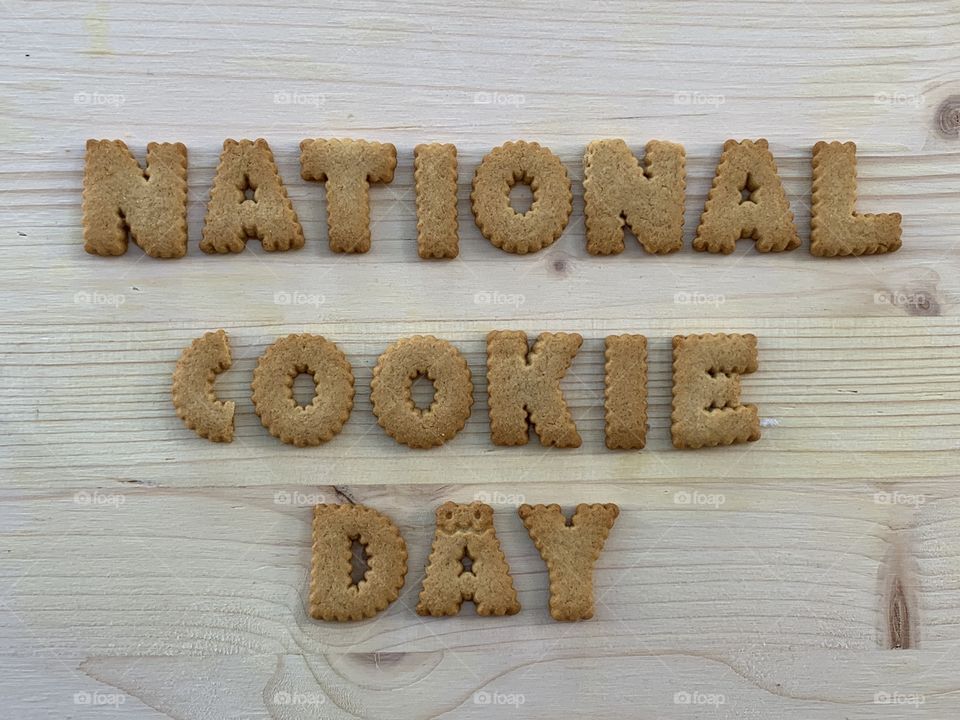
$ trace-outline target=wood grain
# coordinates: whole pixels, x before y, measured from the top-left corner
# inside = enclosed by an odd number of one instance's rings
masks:
[[[585,443],[577,451],[542,448],[534,435],[527,447],[499,448],[491,443],[487,410],[484,337],[490,323],[407,323],[226,325],[233,341],[234,366],[217,381],[219,397],[237,401],[237,437],[232,445],[203,442],[174,415],[170,398],[170,376],[181,349],[211,326],[145,323],[133,327],[95,323],[58,331],[22,325],[4,330],[4,344],[18,349],[3,378],[8,430],[1,438],[12,482],[53,486],[82,480],[127,480],[173,486],[337,482],[448,482],[452,471],[467,483],[508,476],[519,482],[687,479],[710,482],[727,478],[872,478],[902,481],[955,473],[960,427],[956,363],[960,329],[939,319],[918,328],[904,320],[778,321],[759,319],[751,322],[689,320],[678,326],[668,322],[608,320],[584,324],[563,320],[498,321],[494,326],[536,330],[580,330],[587,338],[564,383],[565,394]],[[755,444],[697,451],[673,450],[669,437],[671,369],[670,337],[676,332],[704,332],[718,329],[755,332],[760,338],[760,371],[743,379],[744,399],[761,407],[764,437]],[[465,354],[474,376],[476,401],[468,425],[450,443],[432,451],[414,451],[393,441],[378,427],[369,402],[370,376],[377,357],[395,337],[427,332],[449,339]],[[335,340],[353,363],[357,390],[352,416],[339,436],[320,448],[295,449],[272,438],[254,414],[249,387],[257,357],[280,335],[305,329]],[[642,332],[650,338],[649,363],[650,428],[646,451],[617,453],[603,447],[603,336],[621,332]],[[38,404],[37,383],[48,397]]]
[[[75,692],[119,694],[127,711],[153,709],[172,717],[318,717],[361,717],[458,715],[485,716],[483,700],[522,703],[523,717],[552,717],[577,703],[590,702],[592,717],[623,717],[625,707],[664,708],[657,716],[681,717],[683,713],[815,717],[877,717],[876,697],[924,696],[917,709],[939,718],[957,703],[957,571],[958,498],[950,480],[905,485],[808,480],[802,486],[783,482],[634,484],[302,486],[255,488],[179,489],[115,484],[101,489],[4,491],[0,505],[13,532],[0,568],[11,584],[0,625],[4,646],[33,648],[32,656],[9,658],[20,672],[53,671],[59,686],[48,690],[50,707],[68,712]],[[317,623],[306,616],[311,507],[317,501],[366,503],[391,515],[409,544],[410,570],[400,599],[379,617],[358,624]],[[447,498],[463,502],[478,498],[494,503],[496,526],[524,608],[513,618],[478,618],[469,603],[456,618],[421,618],[413,611],[432,537],[433,507]],[[597,616],[590,622],[562,625],[549,618],[546,570],[516,514],[517,502],[616,501],[623,510],[595,570]],[[684,693],[713,696],[724,704],[686,707],[673,701]],[[892,628],[909,639],[906,650],[890,650]],[[898,625],[891,621],[891,608],[900,608]]]
[[[960,9],[952,0],[740,4],[699,0],[634,4],[622,0],[440,3],[334,2],[320,6],[289,2],[8,0],[0,5],[0,244],[0,429],[0,693],[12,718],[100,717],[111,703],[119,716],[148,718],[557,717],[943,718],[958,707],[958,452],[960,448],[959,81]],[[124,139],[142,160],[147,141],[180,140],[190,148],[189,253],[180,261],[153,261],[134,246],[122,258],[95,258],[82,251],[80,204],[84,141],[90,137]],[[688,153],[684,250],[666,258],[646,255],[630,235],[623,255],[598,259],[585,253],[580,158],[587,141],[622,136],[637,153],[653,137],[683,143]],[[316,623],[304,615],[311,505],[320,498],[369,503],[397,519],[411,548],[411,570],[402,600],[371,622],[345,626]],[[486,331],[505,328],[578,331],[586,340],[563,387],[585,443],[576,451],[493,447],[488,436],[483,348]],[[749,446],[681,453],[669,447],[670,337],[678,332],[754,332],[760,339],[760,371],[744,379],[744,399],[760,406],[765,436]],[[498,500],[496,523],[525,608],[513,618],[423,620],[411,612],[438,502],[476,497]],[[325,447],[297,451],[270,438],[251,410],[249,384],[256,357],[279,335],[320,332],[345,349],[357,378],[356,406],[343,432]],[[466,428],[448,446],[424,453],[398,446],[377,427],[369,403],[369,375],[378,355],[398,337],[425,333],[445,337],[465,352],[478,399]],[[482,239],[469,214],[469,178],[489,148],[522,137],[557,151],[573,179],[574,211],[565,233],[551,248],[527,258],[504,254]],[[728,258],[695,253],[690,245],[724,139],[768,137],[804,242],[796,252],[760,256],[745,242]],[[267,255],[254,242],[237,257],[205,257],[197,244],[221,141],[262,136],[269,139],[307,239],[301,252]],[[617,501],[624,509],[597,570],[598,616],[591,622],[565,626],[548,619],[545,571],[510,504],[520,495],[529,502]],[[396,143],[400,161],[392,185],[372,188],[372,251],[361,258],[329,252],[322,187],[299,179],[298,142],[306,137],[357,137]],[[816,140],[856,140],[861,211],[903,214],[903,249],[891,256],[829,260],[809,256],[810,151]],[[198,439],[175,417],[169,397],[173,364],[191,339],[222,326],[231,334],[236,364],[216,384],[221,396],[238,402],[237,442],[223,447]],[[622,331],[644,333],[650,341],[650,432],[643,452],[611,452],[602,445],[602,338]],[[450,263],[417,259],[412,147],[430,140],[458,144],[461,256]]]

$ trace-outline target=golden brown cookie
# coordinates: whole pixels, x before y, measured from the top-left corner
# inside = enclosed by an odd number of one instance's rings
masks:
[[[528,417],[543,446],[568,447],[580,447],[581,440],[560,388],[560,383],[583,342],[580,334],[544,333],[539,336],[533,348],[528,354],[527,334],[517,331],[493,331],[487,336],[488,397],[491,435],[496,445],[525,445],[528,441]]]
[[[593,618],[594,612],[593,583],[594,566],[602,551],[607,537],[620,512],[617,504],[579,504],[569,526],[559,505],[520,505],[518,513],[538,551],[547,565],[550,587],[549,607],[551,616],[557,621],[574,621]]]
[[[464,600],[475,602],[477,615],[515,615],[520,609],[509,566],[501,549],[493,524],[493,511],[488,505],[478,502],[463,504],[448,502],[436,509],[436,531],[416,612],[421,615],[442,616],[457,615]]]
[[[728,254],[735,250],[736,242],[741,239],[753,239],[759,252],[778,252],[795,249],[800,243],[792,212],[766,139],[738,141],[730,140],[725,142],[694,242],[694,248],[699,251]]]
[[[324,182],[326,190],[329,245],[334,252],[365,253],[371,248],[369,189],[370,183],[392,183],[396,163],[396,147],[391,144],[345,139],[306,139],[301,142],[301,174],[303,179]]]
[[[535,252],[553,243],[563,233],[572,211],[572,194],[570,178],[560,159],[548,149],[536,143],[518,141],[507,143],[493,150],[483,158],[474,175],[471,197],[475,221],[482,234],[495,246],[508,252],[520,254]],[[529,185],[533,194],[533,204],[525,214],[517,213],[511,205],[510,190],[518,181]]]
[[[319,504],[314,509],[310,595],[309,602],[311,617],[318,619],[343,622],[373,617],[398,598],[407,570],[407,549],[400,532],[390,519],[377,511],[362,505],[333,505]],[[368,568],[362,580],[354,585],[352,578],[352,547],[355,540],[364,546]]]
[[[456,258],[459,252],[457,208],[457,186],[458,174],[456,145],[433,143],[417,145],[414,150],[415,182],[418,240],[418,253],[421,258]]]
[[[609,139],[589,142],[584,157],[584,211],[588,253],[596,255],[618,254],[624,250],[624,229],[625,222],[647,252],[657,254],[673,253],[682,247],[685,191],[685,151],[682,145],[661,141],[651,141],[646,146],[644,164],[640,163],[622,139]]]
[[[379,424],[398,442],[414,448],[429,448],[444,444],[461,430],[469,417],[473,401],[473,387],[469,367],[460,352],[449,342],[430,336],[416,336],[403,339],[392,345],[381,355],[374,370],[371,385],[371,403]],[[429,409],[419,409],[413,401],[411,388],[415,379],[422,376],[433,382],[435,392],[433,401]]]
[[[901,245],[901,215],[897,213],[861,214],[855,211],[857,190],[856,145],[852,142],[817,142],[813,149],[813,164],[811,223],[811,254],[824,257],[879,254],[897,251]]]
[[[642,449],[645,445],[647,429],[647,341],[644,335],[616,335],[607,337],[605,341],[605,444],[610,449]]]
[[[236,253],[244,250],[248,238],[254,237],[260,240],[264,251],[282,251],[302,248],[304,241],[301,225],[288,197],[268,143],[263,139],[238,141],[227,138],[224,143],[211,191],[204,224],[200,249],[206,253]],[[254,194],[250,200],[245,197],[248,190]]]
[[[709,447],[754,441],[760,438],[759,414],[756,405],[740,405],[740,375],[754,373],[758,365],[757,338],[751,334],[706,334],[702,335],[678,336],[673,337],[673,394],[671,430],[673,445],[678,448],[692,448]]]
[[[144,171],[126,145],[120,140],[91,140],[87,141],[82,205],[83,213],[83,230],[86,253],[106,256],[117,256],[126,253],[129,236],[148,256],[159,258],[179,258],[187,253],[187,148],[181,143],[149,143],[147,147],[147,167]]]
[[[219,401],[214,390],[214,382],[218,374],[230,368],[232,361],[227,333],[222,329],[196,339],[181,354],[173,374],[172,397],[176,413],[188,428],[193,430],[201,437],[214,442],[232,442],[234,435],[234,423],[235,403],[231,401]]]
[[[339,347],[321,336],[308,334],[293,334],[282,338],[273,343],[259,359],[253,375],[252,398],[255,410],[265,428],[282,442],[300,447],[313,446],[326,442],[338,433],[348,418],[353,407],[354,379],[350,363]],[[311,404],[304,407],[297,404],[293,394],[293,381],[299,373],[308,373],[313,376],[316,387],[316,393]]]

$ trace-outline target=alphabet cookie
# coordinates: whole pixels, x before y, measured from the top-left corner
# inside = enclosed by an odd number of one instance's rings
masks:
[[[768,148],[768,140],[760,139],[756,141],[745,140],[741,142],[726,140],[693,245],[696,250],[727,254],[732,253],[739,239],[753,239],[758,252],[777,252],[795,249],[800,243],[790,206],[781,182],[774,159]]]
[[[493,150],[483,158],[474,175],[471,197],[475,221],[483,236],[495,246],[505,251],[520,254],[535,252],[553,243],[563,233],[572,211],[572,194],[570,178],[560,159],[549,150],[536,143],[518,141],[507,143]],[[512,209],[509,190],[518,182],[528,183],[533,194],[533,202],[527,213],[521,214]]]
[[[214,442],[232,442],[234,435],[234,423],[235,403],[231,401],[219,401],[214,390],[214,382],[218,374],[230,368],[232,361],[227,333],[221,329],[196,339],[180,356],[173,375],[172,400],[177,414],[188,428],[192,429],[201,437]]]
[[[478,615],[511,615],[519,612],[520,606],[509,569],[494,528],[492,508],[484,503],[474,502],[467,505],[448,502],[436,509],[436,531],[416,612],[421,615],[446,616],[458,614],[464,600],[474,601]]]
[[[407,551],[405,542],[393,522],[383,514],[362,505],[334,505],[320,504],[314,508],[313,537],[309,607],[310,615],[314,618],[329,621],[351,621],[373,617],[398,598],[407,570]],[[355,540],[364,546],[368,568],[362,580],[354,585],[352,578],[352,545]]]
[[[301,225],[289,199],[269,146],[264,139],[238,141],[227,138],[224,142],[207,209],[200,248],[205,253],[237,253],[245,249],[248,236],[258,238],[265,251],[282,251],[302,248],[304,241]],[[248,190],[254,195],[251,199],[245,198]]]
[[[740,405],[740,376],[757,370],[757,339],[753,334],[740,335],[708,334],[703,335],[677,336],[673,337],[673,395],[671,432],[674,446],[678,448],[693,448],[708,447],[753,441],[760,438],[759,414],[756,405]]]
[[[579,334],[555,333],[542,333],[529,353],[526,333],[516,331],[494,331],[488,334],[487,349],[489,412],[492,441],[498,445],[525,445],[528,441],[528,417],[543,446],[580,447],[581,440],[560,388],[560,383],[583,342]]]
[[[429,448],[444,444],[461,430],[469,417],[473,400],[471,375],[468,365],[459,351],[449,342],[430,336],[416,336],[400,340],[388,348],[380,357],[374,370],[371,385],[371,402],[379,423],[392,438],[413,448]],[[434,383],[435,393],[433,402],[428,409],[418,409],[412,398],[411,390],[414,380],[422,375]]]
[[[457,208],[457,188],[458,174],[456,145],[433,143],[416,145],[414,152],[415,183],[418,241],[418,253],[421,258],[456,258],[459,252]]]
[[[343,352],[333,343],[318,335],[301,334],[285,336],[272,344],[259,359],[253,375],[252,398],[255,410],[265,428],[282,442],[300,447],[315,446],[329,440],[339,432],[349,416],[353,406],[354,382],[351,366]],[[311,373],[316,386],[316,393],[311,404],[304,407],[297,404],[292,392],[294,380],[299,373]]]
[[[157,258],[179,258],[187,253],[187,148],[181,143],[149,143],[147,147],[147,167],[143,170],[123,141],[87,140],[82,204],[85,251],[91,254],[116,257],[125,253],[128,245],[127,235],[150,256]]]
[[[622,139],[609,139],[589,142],[583,159],[584,175],[584,207],[587,247],[588,252],[595,255],[619,254],[624,250],[624,224],[628,226],[647,252],[657,254],[671,253],[681,249],[684,214],[685,182],[685,151],[683,146],[663,141],[652,141],[647,144],[643,166]]]
[[[371,248],[369,191],[370,183],[392,183],[396,163],[396,147],[391,144],[345,139],[308,139],[301,142],[301,174],[303,179],[324,182],[327,196],[327,215],[330,247],[334,252],[365,253]]]
[[[851,142],[817,142],[813,149],[813,167],[811,221],[811,254],[825,257],[879,254],[897,251],[901,245],[901,217],[899,213],[861,214],[856,212],[857,177],[856,168],[856,145]]]
[[[521,505],[518,512],[535,546],[547,565],[550,585],[550,614],[557,621],[573,621],[592,618],[594,614],[593,581],[593,568],[602,551],[605,541],[619,514],[618,505],[606,504],[579,504],[569,527],[559,505]]]
[[[647,343],[644,335],[617,335],[607,337],[605,341],[605,390],[604,394],[605,424],[605,444],[610,449],[643,449],[647,431]]]

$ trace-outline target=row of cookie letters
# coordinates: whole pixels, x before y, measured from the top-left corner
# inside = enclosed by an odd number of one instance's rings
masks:
[[[83,203],[85,249],[92,254],[110,256],[125,254],[130,236],[151,257],[178,258],[187,252],[187,150],[181,143],[149,143],[145,171],[122,140],[87,141]],[[625,224],[648,253],[663,254],[681,250],[686,180],[684,146],[651,140],[641,163],[622,139],[589,142],[583,157],[586,250],[598,256],[623,252]],[[485,156],[474,173],[471,196],[474,219],[485,238],[504,251],[521,254],[536,252],[553,243],[566,229],[572,210],[572,188],[566,168],[554,153],[534,142],[516,141],[499,146]],[[211,192],[199,248],[206,253],[235,253],[244,250],[248,238],[258,238],[267,252],[302,248],[305,237],[266,140],[227,140],[224,144]],[[801,245],[793,214],[766,139],[725,142],[693,245],[696,250],[730,254],[740,239],[752,239],[760,252],[789,251]],[[301,142],[301,174],[305,180],[325,182],[330,248],[335,252],[364,253],[371,247],[369,183],[391,183],[396,165],[396,148],[391,144],[353,140],[312,139]],[[853,143],[817,142],[812,153],[811,227],[810,252],[817,256],[852,256],[893,252],[901,246],[900,214],[861,214],[856,211],[856,147]],[[457,214],[457,152],[454,144],[419,144],[414,151],[418,249],[421,258],[454,258],[460,253]],[[518,182],[530,185],[534,200],[528,212],[518,213],[511,204],[510,190]]]
[[[397,526],[382,513],[362,505],[322,505],[314,507],[313,544],[309,605],[311,617],[329,621],[350,621],[373,617],[398,598],[405,579],[408,555],[405,542]],[[480,502],[461,504],[447,502],[436,509],[436,528],[416,612],[428,616],[457,616],[465,599],[474,602],[478,616],[498,616],[518,614],[520,606],[509,567],[494,529],[492,507]],[[590,618],[594,615],[593,569],[620,511],[617,504],[579,504],[569,524],[558,505],[521,505],[517,511],[548,569],[550,591],[549,608],[554,620],[573,621]],[[354,583],[352,572],[352,543],[361,540],[369,568],[359,582]]]
[[[403,338],[385,350],[373,370],[370,399],[379,424],[396,441],[413,448],[432,448],[448,442],[465,426],[473,403],[473,386],[470,368],[457,347],[432,335]],[[260,356],[252,377],[252,403],[264,427],[283,442],[301,447],[320,445],[338,434],[353,409],[354,379],[351,364],[336,344],[318,335],[300,334],[281,337]],[[575,333],[542,333],[530,349],[525,332],[495,330],[487,335],[487,384],[491,438],[495,445],[525,445],[531,426],[545,446],[577,448],[582,442],[559,385],[581,346],[583,337]],[[761,437],[758,407],[740,403],[740,376],[757,370],[757,338],[749,334],[710,334],[673,337],[673,387],[671,433],[676,448],[697,448],[754,441]],[[172,399],[178,416],[201,437],[220,442],[231,442],[234,436],[235,402],[217,400],[213,385],[217,374],[229,368],[232,361],[227,333],[221,330],[204,334],[183,351],[173,376]],[[647,341],[643,335],[612,335],[605,338],[605,443],[610,449],[639,449],[645,446],[647,428]],[[412,398],[411,385],[417,377],[427,377],[434,385],[434,400],[428,409],[418,408]],[[301,407],[293,397],[294,378],[308,372],[316,384],[312,403]]]

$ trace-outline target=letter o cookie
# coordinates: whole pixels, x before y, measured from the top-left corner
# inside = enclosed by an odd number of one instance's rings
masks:
[[[475,221],[482,234],[495,246],[505,251],[518,254],[536,252],[554,242],[561,235],[567,224],[572,210],[572,197],[571,182],[564,166],[554,153],[536,143],[519,141],[506,143],[494,149],[483,158],[475,173],[471,198]],[[529,212],[522,214],[515,211],[510,202],[510,190],[518,181],[529,184],[534,197]]]
[[[354,392],[354,378],[350,364],[343,352],[333,343],[318,335],[304,334],[292,334],[280,339],[271,345],[260,358],[254,372],[252,386],[252,401],[263,426],[275,437],[286,443],[301,447],[318,445],[329,440],[339,432],[352,411]],[[304,372],[312,374],[317,388],[311,404],[304,407],[297,404],[293,394],[293,383],[297,375]]]
[[[374,370],[371,385],[371,402],[379,423],[389,435],[399,442],[413,448],[430,448],[444,444],[461,430],[469,417],[473,401],[471,375],[468,365],[459,351],[449,342],[430,336],[417,336],[403,339],[392,345],[381,355]],[[412,398],[411,388],[415,379],[422,376],[434,383],[435,393],[431,407],[424,410],[417,407]]]

